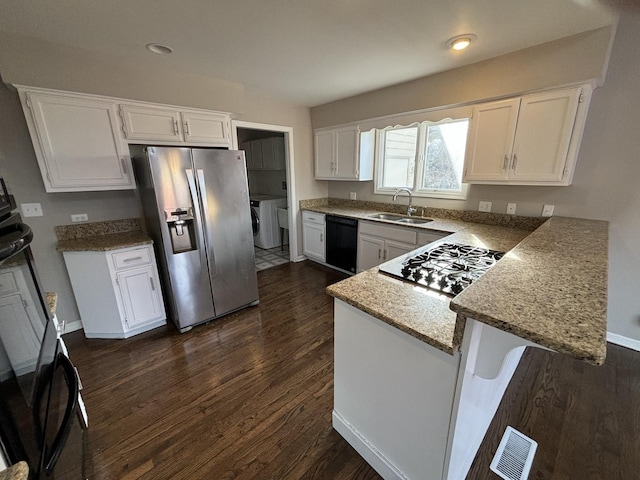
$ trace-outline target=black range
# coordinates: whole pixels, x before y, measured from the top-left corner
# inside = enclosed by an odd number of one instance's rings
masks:
[[[443,243],[407,259],[399,258],[382,265],[379,271],[397,278],[424,286],[450,296],[454,296],[461,292],[496,263],[506,253],[488,249],[453,243]]]

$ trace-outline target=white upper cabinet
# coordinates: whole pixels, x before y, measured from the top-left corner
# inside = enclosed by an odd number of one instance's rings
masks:
[[[111,101],[81,95],[56,93],[55,94],[19,89],[24,112],[45,186],[46,192],[62,192],[131,189],[135,187],[127,144],[121,137],[118,126],[117,105]]]
[[[210,112],[199,112],[146,105],[130,104],[122,104],[120,108],[123,124],[124,135],[129,140],[143,141],[166,142],[173,145],[183,143],[190,145],[223,146],[227,148],[230,144],[230,124],[228,115]]]
[[[248,170],[285,170],[286,166],[284,142],[284,137],[276,136],[245,141],[238,146],[245,151]]]
[[[469,182],[476,180],[504,180],[511,160],[513,146],[520,103],[520,98],[483,104],[474,107],[468,135],[467,148],[467,165],[465,171],[464,181]]]
[[[375,135],[373,131],[362,133],[356,124],[339,128],[319,130],[315,130],[315,178],[325,180],[354,180],[365,181],[373,179],[373,158]]]
[[[575,87],[560,90],[529,95],[519,98],[478,105],[474,109],[469,132],[465,168],[464,181],[468,183],[542,185],[569,185],[572,180],[579,145],[584,127],[591,91],[589,87]]]

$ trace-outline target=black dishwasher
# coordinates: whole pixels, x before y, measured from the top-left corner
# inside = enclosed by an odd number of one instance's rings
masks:
[[[357,234],[358,220],[328,215],[326,217],[326,263],[346,271],[356,273],[357,243]]]

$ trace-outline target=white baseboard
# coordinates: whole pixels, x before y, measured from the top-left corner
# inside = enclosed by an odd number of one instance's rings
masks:
[[[640,340],[638,340],[627,337],[609,332],[607,332],[607,341],[636,351],[640,351]]]
[[[364,459],[379,474],[386,480],[409,480],[406,476],[385,457],[359,432],[338,413],[334,410],[332,413],[332,426]]]
[[[75,331],[80,330],[84,327],[83,326],[80,320],[79,320],[65,324],[64,333],[70,333]]]

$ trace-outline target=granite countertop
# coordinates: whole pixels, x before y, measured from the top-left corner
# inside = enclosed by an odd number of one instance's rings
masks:
[[[139,219],[126,219],[109,221],[88,223],[73,225],[56,226],[55,229],[58,239],[56,250],[61,252],[70,251],[105,251],[153,243],[151,239],[142,229]]]
[[[560,217],[552,217],[513,249],[475,283],[451,301],[452,310],[551,349],[597,365],[603,364],[606,356],[608,222]]]
[[[28,476],[29,470],[27,463],[23,461],[17,463],[0,472],[0,480],[27,480]]]
[[[454,242],[510,252],[491,269],[472,285],[453,298],[380,274],[376,267],[328,287],[328,293],[451,355],[459,349],[466,317],[470,317],[548,348],[594,364],[603,364],[606,354],[607,255],[608,222],[558,217],[551,217],[538,228],[513,228],[454,220],[451,224],[453,234],[434,243]],[[327,205],[300,206],[304,209],[362,219],[371,214],[371,210],[353,209]],[[451,219],[437,219],[425,225],[427,229],[438,229]]]

